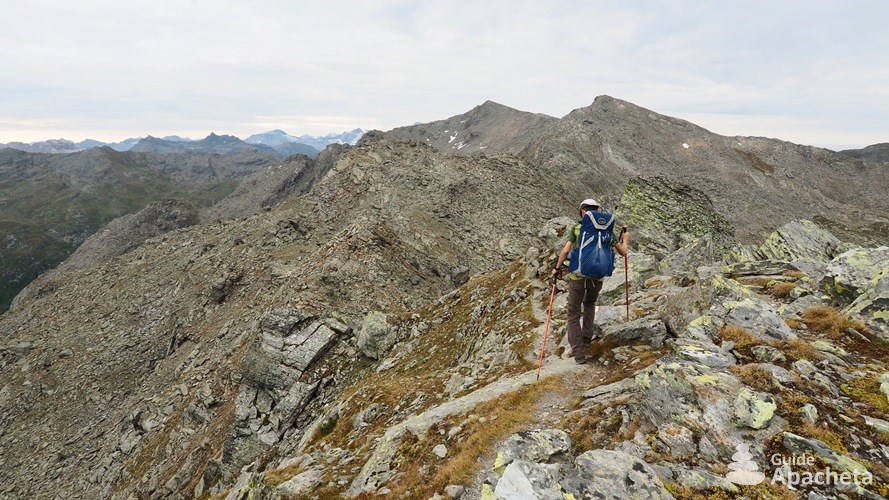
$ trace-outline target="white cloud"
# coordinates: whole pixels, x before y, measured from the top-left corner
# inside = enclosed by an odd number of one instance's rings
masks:
[[[664,0],[642,4],[571,1],[537,2],[411,2],[396,0],[376,2],[204,1],[60,1],[6,0],[0,26],[0,107],[8,121],[61,120],[80,136],[117,129],[120,138],[158,130],[211,131],[248,135],[266,124],[288,125],[288,133],[325,133],[338,125],[386,128],[455,115],[489,99],[522,109],[560,116],[606,93],[667,114],[713,116],[748,128],[746,135],[768,135],[771,130],[792,134],[781,138],[824,145],[889,139],[889,35],[881,25],[889,13],[889,3],[858,1],[853,8],[830,1],[745,2],[739,3]],[[43,129],[0,127],[0,142],[14,140]],[[782,128],[762,117],[786,117]]]

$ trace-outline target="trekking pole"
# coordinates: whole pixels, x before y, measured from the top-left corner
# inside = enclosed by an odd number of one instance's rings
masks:
[[[543,340],[539,357],[537,376],[537,380],[539,380],[540,374],[542,367],[548,333],[552,312],[555,293],[556,293],[557,277],[553,275],[551,294],[548,309]]]
[[[630,320],[629,311],[629,292],[628,269],[628,248],[625,256],[624,254],[625,266],[625,284],[626,306],[626,317],[628,322]],[[621,235],[620,237],[622,243],[623,241],[624,235],[628,229],[624,226],[621,231]]]

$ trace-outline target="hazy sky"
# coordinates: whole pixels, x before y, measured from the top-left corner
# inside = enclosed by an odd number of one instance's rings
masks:
[[[291,134],[320,134],[357,127],[382,129],[457,115],[488,99],[520,109],[560,116],[591,103],[597,95],[606,94],[731,135],[759,135],[839,149],[889,141],[889,2],[881,1],[489,1],[395,1],[337,2],[193,0],[164,1],[3,0],[0,27],[0,142],[54,138],[116,140],[132,136],[177,134],[199,139],[212,131],[243,136],[280,127]]]

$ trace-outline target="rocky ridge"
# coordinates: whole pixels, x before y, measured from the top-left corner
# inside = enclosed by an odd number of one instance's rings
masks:
[[[587,188],[513,155],[449,155],[422,144],[371,133],[354,148],[343,147],[319,163],[297,162],[243,186],[220,215],[149,237],[136,247],[90,260],[90,267],[62,269],[47,292],[26,296],[0,320],[0,493],[11,498],[97,497],[118,498],[321,498],[390,496],[396,498],[519,498],[531,488],[542,498],[634,495],[666,498],[782,494],[783,485],[738,485],[728,480],[731,471],[774,473],[767,459],[774,453],[810,452],[822,464],[874,475],[865,492],[809,487],[815,495],[886,495],[889,394],[886,342],[886,248],[845,243],[811,221],[790,222],[763,240],[737,244],[735,223],[704,190],[666,177],[633,177],[617,202],[640,245],[630,258],[631,319],[624,320],[622,266],[604,284],[592,365],[573,365],[564,339],[565,293],[561,286],[542,379],[534,371],[549,292],[548,269],[572,219],[547,219],[558,213],[571,214]],[[516,200],[536,200],[515,210]]]

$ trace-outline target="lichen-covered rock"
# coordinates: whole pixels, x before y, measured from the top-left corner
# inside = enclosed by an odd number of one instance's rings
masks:
[[[396,339],[396,333],[388,322],[384,313],[376,311],[369,314],[365,317],[357,336],[358,347],[364,355],[374,359],[381,359],[395,343]]]
[[[677,355],[685,359],[699,363],[712,368],[726,368],[736,363],[736,360],[732,354],[723,350],[718,346],[708,340],[691,339],[683,337],[675,340],[673,348]]]
[[[510,464],[514,461],[520,459],[536,462],[547,462],[551,456],[566,452],[570,449],[571,443],[568,434],[561,430],[555,429],[547,429],[522,432],[511,435],[500,448],[495,460],[494,469],[497,470]]]
[[[768,395],[755,393],[724,368],[716,369],[688,360],[666,357],[636,375],[635,380],[640,387],[640,395],[633,400],[633,411],[643,430],[655,431],[671,423],[678,423],[689,428],[697,436],[704,437],[717,449],[716,453],[724,457],[730,456],[737,444],[747,442],[753,437],[755,442],[762,443],[786,426],[786,421],[774,414],[774,402]],[[762,447],[755,452],[762,456]]]
[[[632,245],[643,252],[661,258],[691,243],[696,239],[709,235],[713,243],[715,255],[728,254],[728,249],[733,246],[734,229],[731,223],[715,210],[709,197],[703,192],[661,177],[648,179],[634,178],[629,181],[615,213],[620,221],[632,227]]]
[[[658,263],[657,269],[664,274],[690,277],[695,275],[697,268],[712,265],[725,260],[729,252],[728,240],[715,237],[709,233],[696,239],[668,255]]]
[[[839,239],[813,222],[807,220],[791,221],[771,234],[762,245],[752,250],[751,256],[760,259],[769,259],[783,261],[803,261],[826,262],[833,258],[841,244]]]
[[[726,324],[741,327],[750,331],[754,336],[766,339],[770,338],[784,340],[797,338],[796,336],[783,320],[775,309],[760,299],[746,298],[740,301],[726,301],[721,304],[727,311],[725,318]]]
[[[552,467],[524,460],[517,460],[506,467],[494,490],[497,500],[524,500],[528,498],[533,498],[541,500],[564,500],[562,488],[550,470]]]
[[[824,305],[829,301],[828,297],[820,295],[806,295],[794,300],[782,309],[781,314],[784,317],[792,318],[801,316],[808,308]]]
[[[711,269],[712,272],[700,277],[696,283],[668,296],[660,308],[661,316],[672,331],[677,332],[683,332],[694,322],[698,322],[698,326],[702,327],[711,339],[715,340],[717,333],[724,322],[722,318],[727,313],[723,303],[727,301],[734,302],[740,302],[746,299],[757,300],[754,293],[737,282]]]
[[[883,262],[884,268],[876,275],[872,278],[870,288],[866,290],[859,296],[845,309],[844,313],[851,315],[856,315],[862,317],[870,327],[882,330],[889,330],[889,262]]]
[[[773,363],[786,361],[786,357],[782,351],[773,347],[765,345],[757,345],[750,348],[756,360],[765,363]]]
[[[719,489],[733,493],[737,493],[739,491],[738,487],[725,478],[701,469],[693,469],[677,464],[668,464],[667,466],[673,477],[674,481],[684,487],[699,491],[710,491],[714,489]]]
[[[615,261],[615,268],[613,274],[603,280],[603,285],[599,297],[599,303],[610,304],[616,301],[623,303],[627,279],[624,267],[624,258],[616,254]],[[653,257],[640,252],[633,251],[628,257],[629,269],[629,283],[631,292],[638,290],[647,279],[654,275],[656,268],[656,263]]]
[[[873,288],[876,296],[884,292],[889,292],[889,247],[884,246],[876,248],[868,249],[857,247],[849,250],[835,257],[828,265],[825,276],[821,279],[819,284],[822,291],[826,293],[835,301],[841,304],[848,305]]]
[[[657,348],[662,346],[668,335],[665,323],[659,319],[644,318],[640,318],[626,322],[615,322],[607,325],[601,330],[604,338],[613,340],[619,343],[641,340],[646,342]]]
[[[800,271],[795,265],[789,262],[777,260],[745,260],[743,261],[730,263],[721,267],[720,271],[723,275],[734,278],[746,276],[773,276],[782,275],[786,272]]]
[[[785,431],[783,434],[783,445],[788,452],[795,453],[810,453],[821,459],[825,463],[843,470],[851,472],[857,470],[863,472],[868,471],[867,467],[844,454],[837,452],[820,440],[807,438]]]
[[[741,424],[754,429],[761,429],[767,425],[774,415],[777,408],[777,405],[771,395],[755,392],[745,387],[741,389],[735,401],[735,415],[739,422]]]
[[[627,498],[672,499],[673,497],[666,489],[650,465],[638,458],[620,451],[599,449],[586,452],[576,458],[576,465],[583,479],[577,484],[567,479],[565,489],[572,490],[577,487],[577,491],[569,491],[577,498]]]
[[[697,446],[694,440],[694,434],[687,427],[671,422],[666,424],[658,430],[657,436],[665,446],[670,455],[682,459],[687,459],[693,456],[697,450]]]

